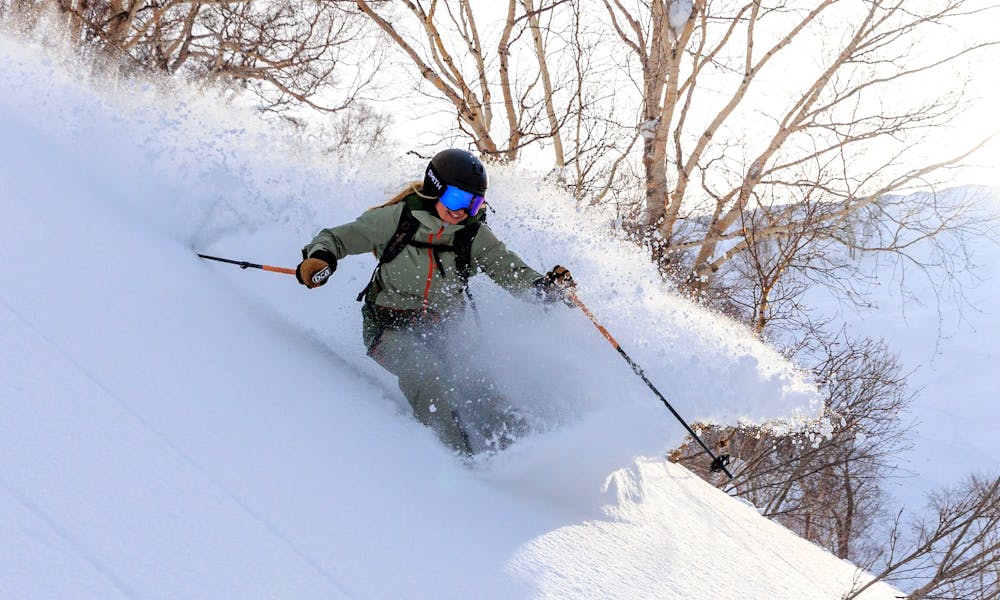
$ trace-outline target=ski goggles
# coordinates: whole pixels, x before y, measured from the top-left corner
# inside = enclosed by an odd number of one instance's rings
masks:
[[[448,185],[438,200],[451,211],[459,211],[466,210],[470,216],[476,215],[485,201],[485,197],[481,195],[476,195],[470,192]]]

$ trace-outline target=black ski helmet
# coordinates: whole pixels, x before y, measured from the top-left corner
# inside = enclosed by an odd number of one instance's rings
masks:
[[[480,196],[485,196],[488,185],[488,178],[485,168],[480,160],[468,151],[457,149],[447,149],[436,154],[427,165],[423,186],[424,193],[437,197],[443,193],[445,186],[451,185]]]

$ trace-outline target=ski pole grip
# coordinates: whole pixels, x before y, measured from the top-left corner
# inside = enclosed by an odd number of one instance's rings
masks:
[[[285,274],[295,275],[295,270],[293,269],[287,268],[268,265],[262,265],[261,269],[268,271]]]

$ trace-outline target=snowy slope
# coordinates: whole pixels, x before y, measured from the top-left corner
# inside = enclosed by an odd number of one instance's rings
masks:
[[[854,335],[886,340],[891,351],[898,355],[909,386],[916,394],[908,419],[914,421],[914,449],[901,457],[903,479],[895,484],[900,499],[912,508],[923,506],[928,492],[958,483],[971,472],[1000,474],[1000,452],[995,441],[1000,424],[1000,381],[998,339],[1000,332],[1000,235],[967,240],[968,247],[962,247],[953,233],[939,235],[939,242],[951,251],[957,265],[966,252],[974,268],[954,273],[955,282],[948,282],[940,270],[925,273],[912,264],[887,263],[876,269],[869,258],[861,264],[880,275],[866,290],[871,302],[862,307],[840,303],[819,287],[813,289],[808,303],[838,320]],[[1000,188],[969,186],[944,191],[948,202],[968,204],[984,223],[1000,218]],[[932,263],[930,250],[925,243],[909,251],[916,260]]]
[[[151,84],[93,88],[69,75],[73,67],[0,36],[0,259],[0,598],[515,598],[520,597],[839,598],[857,577],[857,570],[757,515],[754,511],[661,458],[683,432],[579,313],[562,308],[548,311],[510,299],[485,282],[475,286],[483,320],[469,358],[489,367],[511,397],[533,418],[536,432],[503,454],[465,467],[410,418],[392,380],[363,354],[356,294],[373,266],[369,256],[345,262],[327,287],[309,293],[287,276],[208,263],[193,256],[195,250],[290,266],[317,228],[348,220],[419,170],[419,165],[385,163],[333,164],[250,116],[183,91],[167,94]],[[674,298],[628,244],[606,239],[605,226],[515,173],[496,174],[494,228],[533,265],[570,264],[582,285],[581,294],[690,419],[760,420],[814,415],[814,393],[796,370],[734,326]],[[879,586],[866,597],[890,598],[894,590]]]

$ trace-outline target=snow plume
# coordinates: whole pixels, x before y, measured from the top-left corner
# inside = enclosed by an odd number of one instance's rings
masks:
[[[375,265],[371,255],[344,260],[330,285],[308,292],[288,276],[200,261],[193,251],[294,267],[301,247],[319,228],[350,220],[422,172],[417,160],[390,157],[339,165],[299,144],[294,136],[194,90],[136,82],[80,82],[56,60],[0,36],[0,206],[0,257],[0,516],[0,596],[17,598],[232,597],[336,598],[457,597],[808,597],[817,591],[834,598],[850,587],[856,572],[661,458],[684,432],[583,315],[564,306],[544,308],[512,299],[481,277],[474,281],[481,326],[470,315],[467,362],[489,370],[504,394],[532,419],[536,431],[503,453],[466,466],[412,418],[392,378],[364,355],[356,295]],[[514,170],[493,169],[490,223],[505,242],[542,270],[558,263],[572,267],[584,300],[685,417],[701,421],[755,421],[816,415],[816,392],[799,371],[737,326],[678,298],[635,247],[609,233],[610,216],[578,208],[569,198]],[[705,573],[714,555],[738,567]]]
[[[9,113],[33,121],[69,152],[58,165],[67,180],[96,179],[105,190],[104,200],[133,212],[144,222],[191,249],[254,261],[293,265],[298,259],[298,250],[320,228],[351,220],[421,173],[423,164],[412,159],[373,159],[348,166],[332,163],[296,142],[294,136],[191,88],[180,87],[164,94],[162,85],[123,81],[112,95],[71,81],[56,62],[48,62],[41,71],[10,47],[3,83],[6,90],[21,86],[27,91],[4,98]],[[733,324],[678,298],[636,247],[610,233],[610,215],[580,208],[567,196],[511,169],[495,168],[491,170],[490,223],[500,238],[542,272],[557,263],[570,266],[580,286],[580,296],[689,418],[723,423],[742,418],[756,421],[816,412],[814,393],[799,371]],[[483,277],[474,280],[482,326],[482,343],[473,346],[514,399],[533,405],[554,426],[592,410],[630,410],[622,395],[639,407],[663,408],[581,313],[560,307],[545,311],[536,306],[515,301]],[[358,314],[352,291],[366,282],[373,262],[369,255],[344,260],[336,276],[347,290],[327,288],[308,295],[334,311],[311,315],[308,322],[325,338],[349,336],[346,344],[337,346],[364,370],[371,365],[357,344]],[[302,291],[289,285],[290,295],[274,299],[273,309],[293,320],[302,317]],[[680,439],[657,428],[653,436],[666,448]],[[223,269],[226,274],[255,285],[259,279]]]

